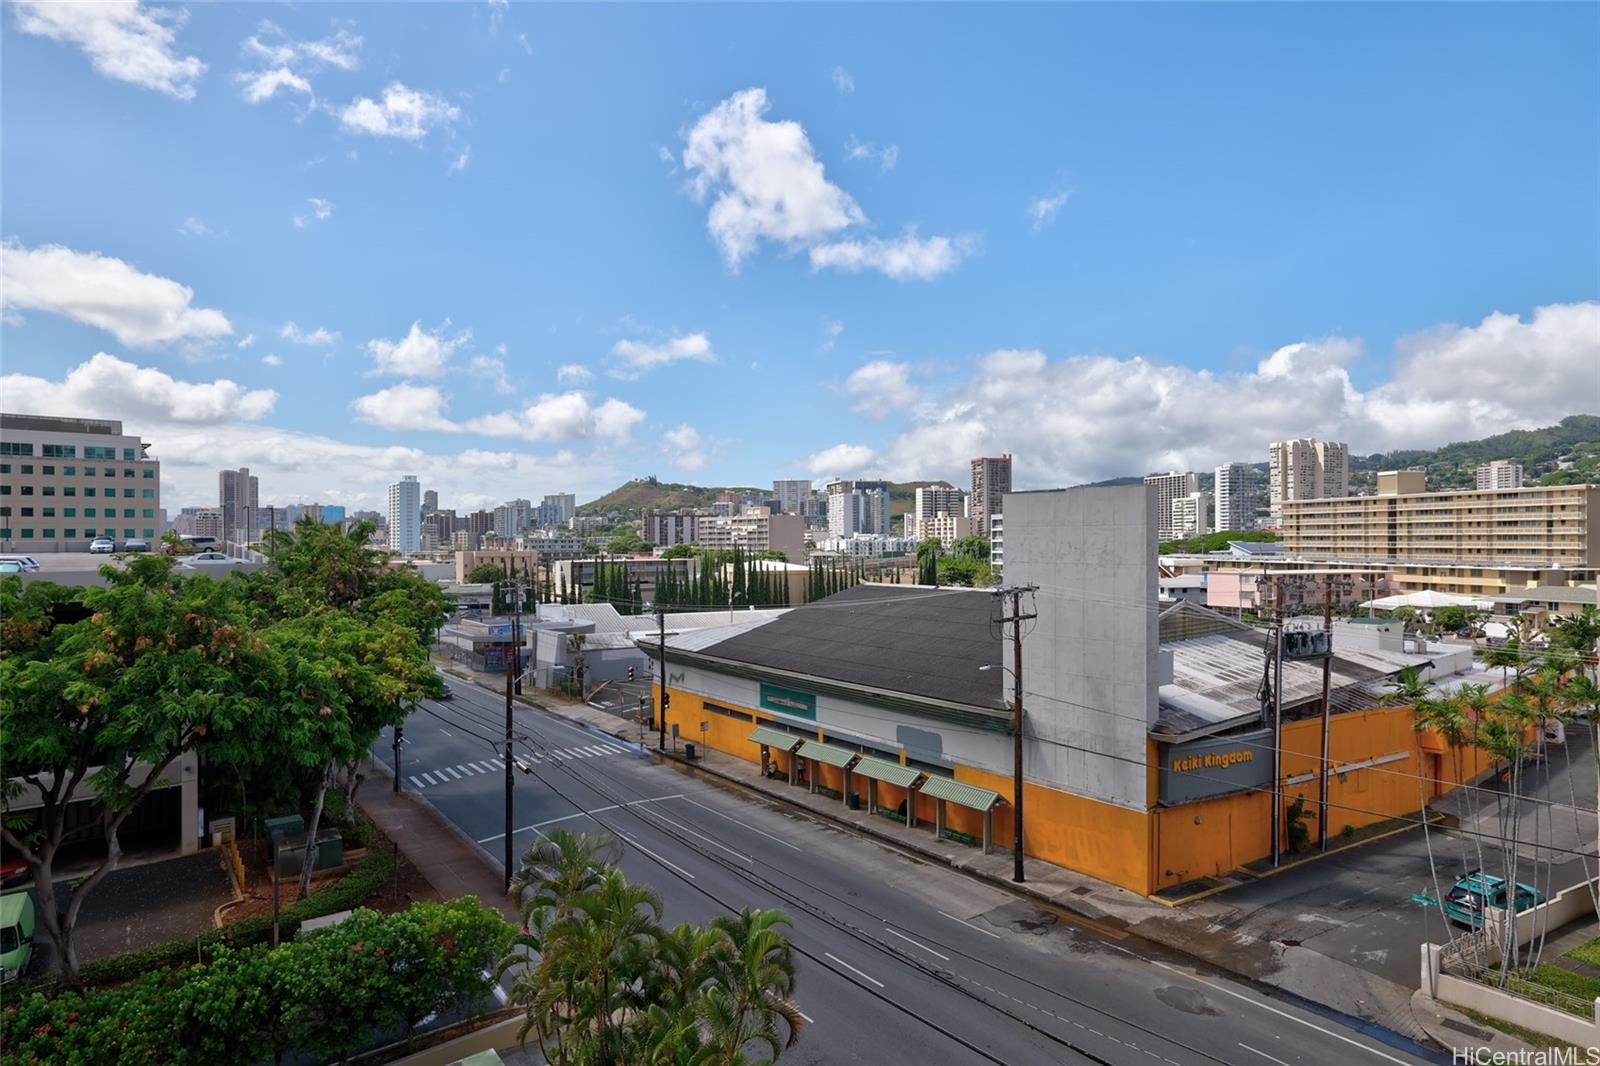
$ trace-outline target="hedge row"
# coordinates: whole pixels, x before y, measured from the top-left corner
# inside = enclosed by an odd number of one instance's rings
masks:
[[[87,963],[80,968],[79,984],[89,986],[112,984],[130,980],[153,970],[193,964],[198,959],[208,960],[222,947],[237,949],[270,942],[273,925],[271,915],[250,917],[203,933],[199,937],[176,940]],[[377,892],[392,876],[394,862],[387,851],[372,848],[340,879],[303,900],[280,908],[280,939],[292,938],[303,921],[358,907]],[[27,991],[48,992],[60,982],[51,976],[24,986]],[[297,889],[296,881],[286,881],[282,889],[291,893]]]

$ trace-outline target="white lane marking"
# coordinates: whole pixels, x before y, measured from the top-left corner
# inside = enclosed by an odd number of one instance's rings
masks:
[[[671,869],[691,879],[695,879],[695,875],[673,863],[657,853],[645,847],[626,835],[617,832],[617,836],[643,853],[655,859]]]
[[[442,727],[439,727],[439,731],[448,737],[453,737],[453,735],[447,730]]]
[[[620,809],[621,805],[607,805],[535,823],[516,829],[515,834],[530,831],[539,832],[543,827],[567,821]],[[634,806],[674,799],[683,798],[683,794],[673,794],[628,802],[627,806]],[[478,843],[484,844],[503,839],[504,833],[499,833],[479,840]]]
[[[444,773],[448,773],[452,778],[457,780],[462,779],[463,775],[459,774],[453,769],[446,767],[440,774],[441,778]]]
[[[497,758],[496,758],[491,760],[499,770],[505,770],[505,763]]]
[[[797,1009],[797,1013],[808,1023],[815,1024],[815,1020],[804,1012]]]
[[[1155,959],[1149,959],[1153,965],[1184,977],[1210,988],[1317,1031],[1401,1066],[1407,1066],[1404,1061],[1350,1038],[1216,983],[1207,980]]]
[[[436,781],[432,775],[426,772],[422,772],[421,775],[428,785],[435,785],[441,782]]]
[[[553,756],[563,761],[571,759],[572,757],[562,750],[557,749],[553,749],[550,753]]]
[[[458,764],[455,769],[461,772],[462,777],[471,776],[474,771],[470,770],[465,766]]]
[[[847,969],[881,989],[885,987],[883,983],[851,965],[829,952],[824,952],[825,956],[846,969]]]
[[[708,812],[723,818],[794,850],[799,851],[804,850],[797,846],[779,837],[754,827],[746,823],[689,798],[688,802]]]
[[[604,711],[606,709],[605,705],[591,701],[586,701],[587,705]]]
[[[476,771],[480,773],[486,773],[490,772],[490,768],[488,766],[475,762],[466,764],[471,767]]]
[[[1286,1062],[1241,1042],[1238,1046],[1257,1055],[1281,1066],[1290,1066]]]
[[[626,753],[626,750],[611,744],[603,744],[599,746],[610,754],[622,754]]]
[[[885,928],[887,932],[915,946],[928,953],[945,961],[950,961],[950,957],[945,955],[923,943],[901,933],[893,928],[886,925]]]
[[[599,756],[603,756],[609,753],[603,747],[596,745],[584,746],[584,750],[591,755]]]
[[[422,781],[417,777],[412,775],[408,778],[416,787],[421,788],[426,787]]]
[[[994,938],[999,939],[1003,938],[999,934],[981,927],[940,910],[937,913],[951,920]]]
[[[657,811],[642,809],[640,813],[649,815],[678,828],[692,835],[701,839],[735,857],[753,864],[753,858],[727,847],[713,838],[697,831],[664,815]]]

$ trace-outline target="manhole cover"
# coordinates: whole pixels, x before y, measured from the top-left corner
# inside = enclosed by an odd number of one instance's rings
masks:
[[[1464,1033],[1477,1039],[1486,1041],[1492,1038],[1493,1034],[1488,1031],[1456,1018],[1444,1018],[1440,1024],[1444,1027]]]
[[[1211,1005],[1202,992],[1191,987],[1170,985],[1158,988],[1155,992],[1156,998],[1169,1007],[1192,1015],[1209,1016],[1217,1016],[1222,1013],[1219,1009]]]

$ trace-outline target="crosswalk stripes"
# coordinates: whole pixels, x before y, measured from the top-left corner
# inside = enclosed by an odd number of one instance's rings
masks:
[[[505,764],[499,757],[441,767],[427,772],[419,771],[407,779],[419,789],[446,784],[479,774],[502,773],[505,769]],[[587,758],[626,754],[626,749],[614,744],[603,742],[560,749],[541,749],[523,756],[534,763],[570,761]]]

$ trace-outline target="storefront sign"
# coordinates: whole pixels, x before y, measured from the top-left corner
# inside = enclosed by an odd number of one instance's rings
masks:
[[[760,705],[764,709],[778,713],[810,719],[816,719],[816,696],[812,694],[790,690],[767,684],[760,684]]]
[[[1271,786],[1271,735],[1267,730],[1243,735],[1210,739],[1175,745],[1162,745],[1160,760],[1159,799],[1162,804],[1177,804],[1248,789]]]

